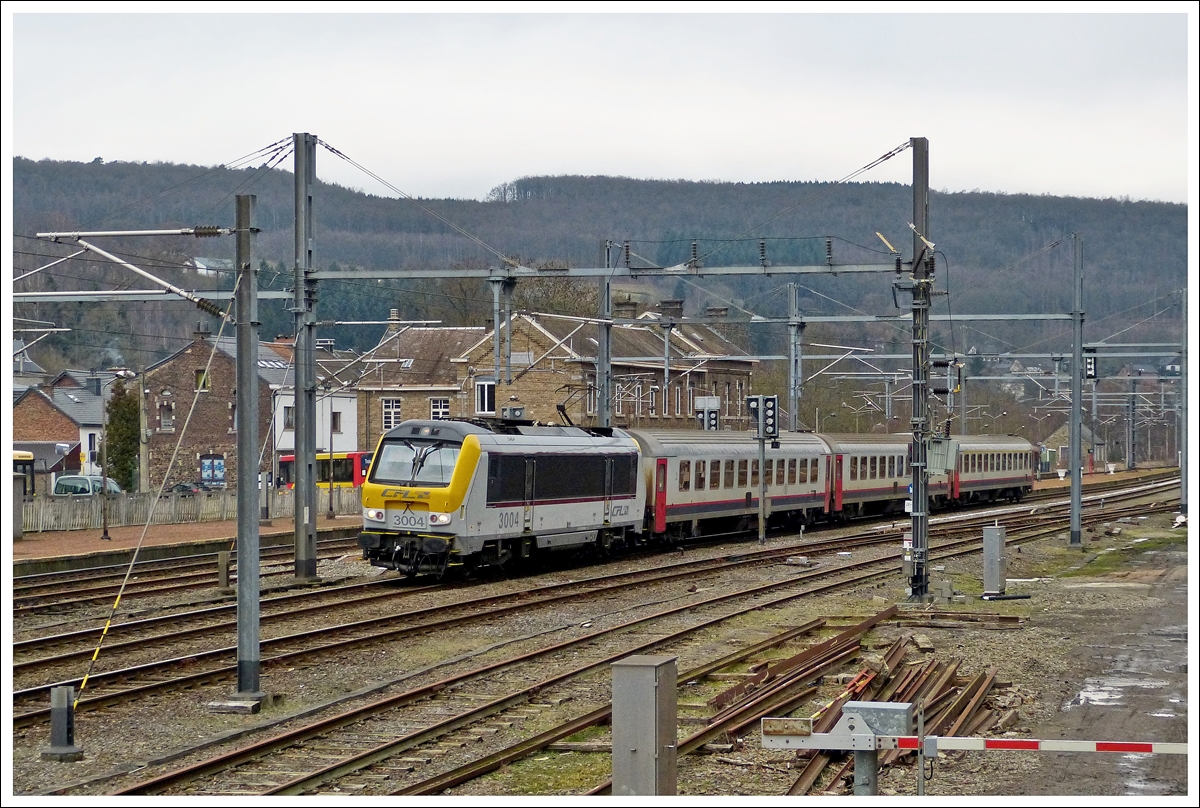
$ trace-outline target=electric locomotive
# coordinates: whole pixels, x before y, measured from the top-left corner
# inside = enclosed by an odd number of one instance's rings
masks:
[[[599,548],[604,551],[635,542],[643,524],[645,493],[636,443],[623,430],[535,424],[525,420],[407,420],[382,436],[362,490],[364,527],[359,540],[365,558],[375,565],[413,575],[427,573],[442,576],[449,571],[496,565],[555,551]]]

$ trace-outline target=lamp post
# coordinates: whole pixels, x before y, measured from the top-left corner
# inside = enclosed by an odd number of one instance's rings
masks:
[[[333,399],[331,394],[332,382],[328,379],[322,384],[329,405],[328,409],[329,427],[328,462],[328,505],[327,518],[333,520],[335,516],[333,503],[334,477],[333,442]]]

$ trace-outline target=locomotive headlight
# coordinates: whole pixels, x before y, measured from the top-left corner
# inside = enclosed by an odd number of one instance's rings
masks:
[[[364,515],[366,519],[376,521],[383,521],[385,517],[385,511],[378,509],[364,509]]]
[[[447,513],[429,513],[429,525],[448,525],[451,521],[451,514]]]

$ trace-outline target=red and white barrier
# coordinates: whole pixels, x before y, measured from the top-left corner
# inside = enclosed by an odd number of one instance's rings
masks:
[[[1187,754],[1188,743],[1122,742],[1052,740],[987,738],[982,737],[926,736],[926,752],[959,750],[978,751],[996,750],[1001,751],[1078,752],[1103,752],[1157,754]],[[920,743],[919,736],[876,736],[881,749],[918,750]]]

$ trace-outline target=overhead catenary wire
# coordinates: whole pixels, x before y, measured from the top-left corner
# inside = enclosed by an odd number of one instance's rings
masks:
[[[179,434],[156,495],[150,504],[147,520],[132,553],[124,576],[103,627],[94,652],[90,659],[78,693],[73,704],[73,709],[77,709],[99,656],[124,592],[129,582],[140,551],[143,545],[156,508],[163,495],[166,485],[179,454],[181,445],[196,409],[202,391],[197,384],[189,410]],[[221,319],[221,323],[203,372],[205,377],[209,376],[220,338],[226,325],[229,321],[234,302],[231,298]]]

